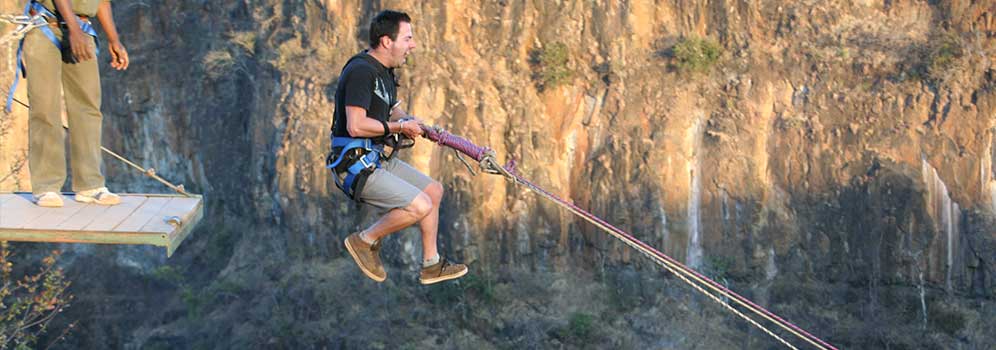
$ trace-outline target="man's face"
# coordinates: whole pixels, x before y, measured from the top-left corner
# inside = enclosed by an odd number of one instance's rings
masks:
[[[392,69],[402,66],[406,61],[409,54],[415,49],[416,45],[413,37],[413,33],[411,24],[406,22],[399,22],[399,31],[397,36],[397,40],[391,41],[388,47],[389,53],[393,63]]]

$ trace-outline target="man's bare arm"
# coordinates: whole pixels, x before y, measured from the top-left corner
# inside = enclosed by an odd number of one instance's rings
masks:
[[[367,117],[366,110],[361,107],[346,105],[347,131],[351,137],[378,137],[384,135],[384,128],[382,123],[372,118]],[[411,122],[401,122],[393,121],[387,123],[390,134],[391,133],[401,132],[411,137],[420,136],[422,132],[421,128],[415,123]]]
[[[98,7],[97,17],[103,29],[107,36],[108,42],[108,50],[111,56],[111,66],[118,70],[123,70],[127,69],[130,61],[125,47],[121,44],[114,20],[110,1],[102,1]]]

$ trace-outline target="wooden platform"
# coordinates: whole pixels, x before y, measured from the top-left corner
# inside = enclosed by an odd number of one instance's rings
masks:
[[[204,215],[201,196],[188,197],[180,195],[140,194],[120,194],[123,203],[113,206],[77,203],[71,194],[63,194],[64,208],[43,208],[34,204],[30,193],[9,193],[0,193],[0,240],[15,241],[112,244],[146,244],[165,247],[170,257]]]

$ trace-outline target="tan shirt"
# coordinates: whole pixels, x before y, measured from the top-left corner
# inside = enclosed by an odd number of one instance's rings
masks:
[[[91,17],[96,17],[98,6],[102,1],[112,1],[110,0],[69,0],[75,14]],[[41,0],[40,3],[54,13],[57,10],[53,0]]]

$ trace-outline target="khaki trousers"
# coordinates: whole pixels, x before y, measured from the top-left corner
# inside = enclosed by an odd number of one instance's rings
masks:
[[[65,138],[61,115],[60,97],[64,96],[68,119],[73,192],[104,187],[105,180],[101,172],[102,158],[101,152],[102,116],[100,109],[101,93],[97,59],[76,63],[64,63],[60,51],[40,29],[34,29],[25,36],[23,56],[27,72],[27,87],[30,106],[29,117],[29,166],[33,193],[60,192],[66,179]],[[60,40],[63,34],[59,28],[48,26]]]

